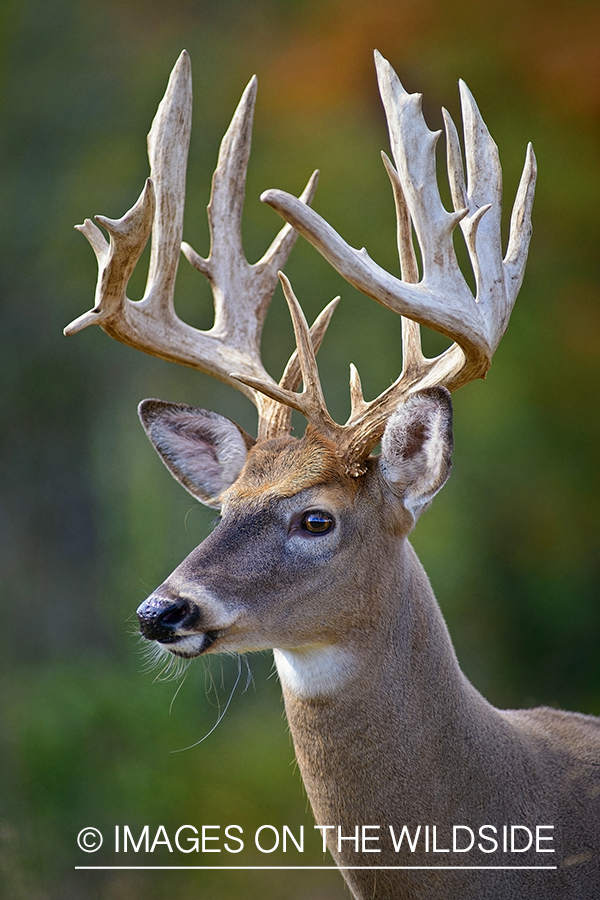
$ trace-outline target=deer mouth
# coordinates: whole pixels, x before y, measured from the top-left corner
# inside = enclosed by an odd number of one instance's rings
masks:
[[[177,656],[186,659],[193,658],[202,654],[209,650],[218,639],[221,633],[217,631],[209,631],[192,634],[174,635],[167,639],[163,639],[157,641],[164,649]]]

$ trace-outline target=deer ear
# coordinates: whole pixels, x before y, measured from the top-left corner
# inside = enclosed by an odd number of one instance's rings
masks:
[[[451,455],[453,447],[452,424],[452,406],[449,392],[440,386],[415,392],[405,401],[388,420],[382,440],[382,450],[380,458],[380,470],[386,482],[396,496],[400,497],[403,505],[415,521],[448,479],[451,469]]]
[[[138,412],[143,426],[149,438],[165,464],[175,478],[197,499],[209,507],[220,508],[219,495],[236,481],[246,460],[247,452],[255,441],[232,421],[216,413],[183,404],[176,404],[148,398],[139,405]]]

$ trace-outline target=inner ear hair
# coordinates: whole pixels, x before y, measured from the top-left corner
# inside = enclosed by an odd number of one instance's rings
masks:
[[[401,496],[405,507],[416,517],[445,483],[450,473],[453,444],[452,429],[452,406],[449,392],[441,386],[418,391],[401,404],[388,421],[382,440],[382,451],[380,461],[381,471],[386,482],[396,495]]]
[[[214,412],[186,405],[156,400],[145,400],[140,404],[139,415],[147,435],[170,472],[196,499],[213,508],[220,508],[220,494],[236,480],[245,462],[248,450],[255,441],[233,421]]]

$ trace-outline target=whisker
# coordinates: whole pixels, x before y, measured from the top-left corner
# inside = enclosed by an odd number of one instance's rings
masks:
[[[163,666],[154,678],[154,682],[163,682],[177,680],[185,674],[191,661],[183,658],[174,656],[155,642],[151,642],[147,641],[138,635],[143,642],[141,652],[144,659],[142,670],[143,675],[151,672],[156,668]]]
[[[187,671],[184,672],[183,677],[174,694],[169,707],[169,715],[171,715],[173,706],[176,699],[183,685],[187,679]]]
[[[245,693],[248,689],[251,683],[254,688],[256,688],[253,675],[248,659],[247,655],[244,654],[242,658],[247,670],[247,674],[246,683],[242,693]]]
[[[230,705],[237,687],[241,678],[242,668],[242,661],[241,656],[238,655],[238,673],[233,687],[226,704],[223,709],[219,714],[216,722],[207,734],[196,742],[186,747],[171,751],[173,753],[177,753],[192,749],[200,744],[210,736],[216,729],[225,715]]]

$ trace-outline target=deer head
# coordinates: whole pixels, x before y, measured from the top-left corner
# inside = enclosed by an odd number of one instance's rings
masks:
[[[142,634],[181,656],[190,656],[209,651],[334,646],[345,614],[351,629],[370,612],[336,601],[341,617],[324,604],[324,581],[336,594],[356,591],[356,547],[372,541],[375,556],[409,530],[449,475],[452,442],[450,392],[485,374],[506,327],[523,276],[531,230],[535,160],[530,146],[512,216],[507,253],[503,257],[500,228],[502,183],[497,149],[466,86],[461,84],[467,181],[456,128],[445,110],[448,172],[454,208],[449,213],[440,201],[434,152],[439,135],[426,128],[419,95],[406,93],[388,62],[376,53],[377,76],[388,121],[394,164],[383,154],[396,205],[402,278],[389,274],[372,261],[365,250],[353,250],[310,206],[317,180],[315,172],[300,199],[272,189],[261,196],[288,221],[263,257],[252,266],[245,259],[241,237],[241,219],[257,80],[250,81],[222,142],[208,210],[212,246],[206,259],[182,241],[186,157],[191,123],[191,74],[185,51],[175,66],[148,138],[151,175],[136,205],[119,220],[96,217],[110,235],[110,243],[89,219],[80,228],[97,254],[99,273],[95,307],[66,328],[66,335],[96,323],[115,338],[156,356],[196,368],[238,388],[258,407],[258,440],[218,413],[151,399],[140,404],[140,416],[147,434],[170,471],[195,498],[222,511],[222,524],[138,610]],[[329,303],[310,329],[288,280],[281,272],[298,232],[304,235],[349,282],[402,317],[403,368],[396,381],[375,400],[365,401],[357,370],[351,366],[351,414],[344,426],[331,419],[324,401],[315,356],[339,298]],[[259,350],[261,332],[279,273],[298,345],[278,384],[262,367]],[[174,312],[173,293],[180,248],[190,263],[212,283],[216,320],[208,332],[183,323]],[[127,283],[151,233],[152,247],[145,298],[135,303],[126,298]],[[452,233],[460,223],[477,284],[474,296],[458,266]],[[454,340],[440,356],[428,360],[421,351],[420,323]],[[301,440],[290,437],[292,408],[303,414],[309,424]],[[413,231],[420,250],[423,270],[419,273],[413,243]],[[381,440],[381,456],[370,455]]]

